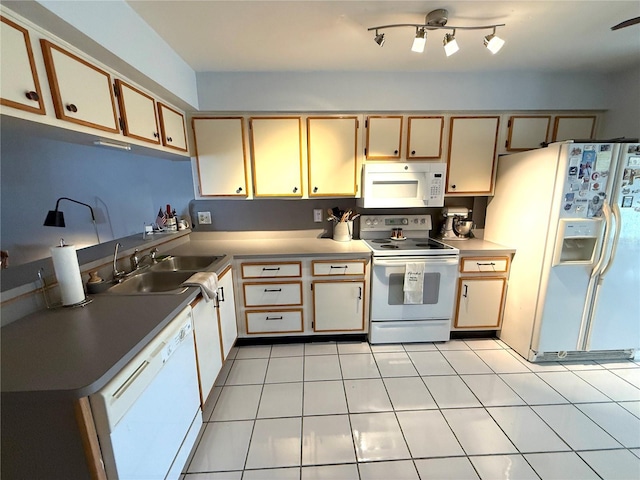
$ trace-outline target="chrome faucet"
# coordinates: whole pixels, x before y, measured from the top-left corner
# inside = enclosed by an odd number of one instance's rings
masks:
[[[115,247],[113,259],[113,279],[117,281],[121,279],[125,274],[125,272],[123,271],[119,271],[117,268],[117,260],[119,247],[123,247],[122,246],[118,241],[115,245]]]
[[[152,264],[157,262],[156,257],[157,252],[158,254],[158,248],[153,248],[150,253],[142,256],[143,257],[138,257],[139,250],[136,248],[134,252],[130,257],[131,270],[134,271],[140,268],[140,264],[147,258],[149,258]]]

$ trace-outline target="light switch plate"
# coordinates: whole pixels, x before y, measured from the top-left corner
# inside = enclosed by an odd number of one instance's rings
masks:
[[[197,212],[198,218],[198,224],[211,224],[212,222],[211,216],[211,212]]]
[[[315,209],[313,210],[314,216],[314,222],[318,223],[321,222],[322,222],[322,210],[320,209]]]

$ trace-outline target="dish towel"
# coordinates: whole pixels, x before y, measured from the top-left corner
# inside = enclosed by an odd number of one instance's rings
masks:
[[[406,263],[403,291],[404,291],[404,304],[423,304],[423,295],[424,275],[425,263]]]
[[[193,275],[182,284],[186,286],[199,286],[205,301],[209,302],[217,297],[218,285],[218,275],[214,272],[198,272]]]

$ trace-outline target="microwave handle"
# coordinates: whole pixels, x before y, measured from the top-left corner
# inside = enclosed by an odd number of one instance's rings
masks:
[[[458,256],[448,257],[442,258],[444,257],[413,257],[407,256],[405,257],[389,259],[391,258],[381,258],[373,257],[373,266],[400,266],[410,262],[425,263],[429,265],[458,265],[459,261]]]

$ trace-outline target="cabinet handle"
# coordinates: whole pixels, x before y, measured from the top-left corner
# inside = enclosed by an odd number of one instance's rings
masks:
[[[293,193],[296,193],[298,191],[298,187],[294,187],[293,189]]]
[[[495,271],[495,264],[494,262],[484,263],[476,262],[478,267],[485,266],[491,266],[494,271]]]
[[[452,187],[450,188],[455,189],[456,187],[456,185],[454,184],[450,186]]]
[[[220,287],[219,286],[220,294],[218,297],[220,302],[224,302],[225,300],[224,291],[224,287]]]
[[[281,292],[282,290],[281,288],[275,289],[266,289],[265,287],[264,292]]]
[[[358,287],[359,289],[359,294],[358,299],[361,300],[362,300],[362,287]]]
[[[26,98],[33,101],[39,101],[39,96],[37,92],[33,91],[30,91],[25,93]]]
[[[244,188],[240,187],[236,190],[236,193],[241,193],[243,189]]]
[[[267,316],[266,318],[265,316],[265,320],[269,321],[274,320],[283,320],[283,318],[282,316],[276,317],[271,317]]]
[[[314,187],[313,192],[314,193],[316,193],[318,191],[318,187]]]
[[[167,142],[172,142],[172,137],[167,137]]]
[[[468,295],[468,286],[466,283],[464,286],[464,290],[463,297],[467,298],[468,297],[467,293]]]
[[[336,266],[332,265],[331,264],[330,269],[348,269],[348,265],[340,266]]]
[[[71,104],[67,104],[66,107],[67,110],[71,112],[76,113],[78,110],[76,106],[77,105]]]
[[[398,155],[396,154],[398,154],[398,150],[394,150],[394,154]]]
[[[412,152],[411,150],[411,155],[415,155],[416,153],[414,149]]]
[[[279,271],[280,269],[280,267],[263,267],[262,271]]]
[[[159,136],[157,132],[153,132],[153,136],[154,138],[158,138]]]

